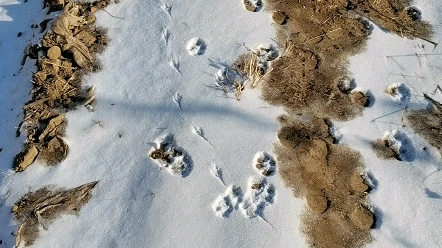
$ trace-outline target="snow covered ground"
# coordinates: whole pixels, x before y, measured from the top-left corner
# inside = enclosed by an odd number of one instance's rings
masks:
[[[260,91],[246,88],[239,102],[233,94],[225,95],[221,88],[215,88],[215,74],[226,64],[231,64],[239,54],[246,51],[242,43],[252,48],[261,43],[272,43],[274,32],[269,15],[262,10],[256,14],[246,11],[239,0],[230,0],[222,3],[204,0],[169,0],[167,4],[157,0],[132,0],[109,6],[106,11],[124,19],[114,18],[102,11],[97,12],[98,25],[107,29],[110,42],[104,53],[99,56],[103,70],[84,77],[84,85],[95,85],[97,102],[93,112],[80,108],[67,114],[68,125],[66,141],[71,149],[67,159],[59,165],[49,168],[35,164],[24,172],[16,174],[9,168],[25,137],[15,138],[15,128],[22,119],[21,105],[28,100],[33,66],[29,59],[21,71],[22,49],[31,41],[38,41],[38,31],[29,27],[45,18],[39,1],[0,0],[0,88],[1,92],[0,129],[0,168],[2,173],[0,189],[0,247],[13,247],[15,226],[10,213],[11,206],[26,192],[48,185],[71,188],[95,180],[100,180],[89,203],[84,206],[78,215],[61,217],[41,233],[34,247],[306,247],[299,229],[299,216],[305,203],[300,199],[294,199],[277,174],[270,176],[263,182],[254,164],[258,152],[272,153],[272,143],[277,141],[276,134],[279,128],[276,118],[284,110],[270,106],[259,99]],[[441,79],[441,48],[419,40],[405,40],[374,27],[366,52],[352,57],[350,69],[358,86],[371,91],[376,101],[361,117],[349,122],[336,124],[342,134],[341,143],[347,143],[362,154],[374,188],[370,196],[378,221],[373,233],[375,240],[369,247],[441,247],[442,176],[439,153],[429,146],[408,127],[402,127],[401,117],[405,106],[415,109],[427,107],[428,103],[422,97],[422,93],[432,93]],[[156,146],[157,137],[173,133],[174,142],[189,156],[190,167],[184,177],[174,175],[150,158],[148,152]],[[385,132],[395,130],[405,133],[413,144],[405,147],[415,152],[406,162],[378,160],[368,142],[384,136]],[[442,4],[435,0],[419,0],[414,3],[423,11],[423,17],[440,30]],[[397,102],[384,92],[390,85],[401,83],[410,90],[409,101]],[[263,192],[252,188],[257,179],[265,187]],[[394,57],[385,57],[415,53],[437,55]],[[442,92],[436,91],[435,98],[442,101]]]

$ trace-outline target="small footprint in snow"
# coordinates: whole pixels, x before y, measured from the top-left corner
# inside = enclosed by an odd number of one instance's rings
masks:
[[[244,201],[239,205],[245,217],[250,218],[259,217],[263,218],[263,212],[266,206],[273,204],[274,200],[275,192],[275,188],[272,184],[267,182],[267,180],[263,177],[251,177],[249,180],[249,187],[245,196]]]
[[[180,109],[181,109],[181,105],[182,95],[180,92],[176,92],[173,97],[173,99]]]
[[[192,126],[191,129],[192,133],[194,133],[194,134],[199,136],[204,140],[210,144],[212,147],[212,145],[208,139],[204,136],[204,132],[200,126]]]
[[[218,197],[214,202],[212,206],[213,209],[218,217],[225,218],[229,217],[231,213],[232,213],[234,209],[237,209],[238,205],[242,200],[242,196],[243,194],[241,188],[237,186],[234,185],[229,187],[228,188],[225,193],[219,196]]]
[[[171,58],[170,62],[169,60],[169,65],[174,69],[181,75],[181,72],[179,68],[180,66],[179,60],[176,58]]]
[[[257,171],[264,176],[270,176],[274,174],[276,170],[276,162],[273,157],[273,156],[266,152],[257,152],[255,156],[254,161],[253,159],[254,166]]]
[[[406,104],[410,101],[411,93],[410,89],[405,85],[401,83],[396,83],[391,85],[384,91],[388,94],[389,94],[394,101],[400,104]]]
[[[167,27],[165,27],[162,32],[162,37],[164,40],[166,44],[167,45],[168,45],[169,39],[171,35],[171,32],[169,28]]]
[[[163,5],[161,7],[166,13],[167,11],[167,13],[171,18],[171,15],[172,5],[168,4],[169,3],[162,2]]]
[[[188,51],[190,55],[194,56],[203,55],[206,49],[206,45],[204,41],[200,38],[196,38],[198,37],[194,38],[191,38],[193,39],[189,40],[186,46],[186,48]]]
[[[224,181],[222,172],[221,168],[214,163],[213,164],[212,162],[211,167],[212,165],[211,172],[215,177],[219,179],[221,183],[225,186],[227,186]]]

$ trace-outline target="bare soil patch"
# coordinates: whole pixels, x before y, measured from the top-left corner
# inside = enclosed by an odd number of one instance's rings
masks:
[[[91,197],[91,192],[98,182],[98,181],[85,184],[73,189],[51,189],[47,187],[34,191],[30,192],[23,196],[20,200],[16,202],[12,209],[14,216],[19,223],[19,227],[16,234],[16,248],[23,244],[26,246],[32,245],[38,237],[40,224],[46,231],[49,224],[61,214],[75,214],[79,212],[82,206],[88,202]]]
[[[49,6],[49,11],[63,10],[62,14],[52,23],[51,30],[45,34],[40,46],[36,46],[37,51],[44,55],[36,57],[38,70],[34,73],[32,81],[33,86],[32,98],[24,107],[24,119],[18,132],[20,136],[20,130],[28,135],[23,151],[16,156],[13,164],[16,171],[23,171],[35,160],[40,161],[48,165],[54,165],[64,160],[68,153],[68,146],[62,139],[65,133],[66,121],[64,117],[65,112],[83,104],[88,106],[94,100],[93,91],[82,88],[81,79],[83,74],[97,70],[99,66],[94,58],[94,54],[102,51],[107,42],[104,31],[99,29],[94,25],[95,19],[93,13],[98,8],[105,8],[109,1],[101,1],[93,3],[78,4],[65,0],[46,0],[44,5]]]
[[[284,55],[273,62],[273,69],[264,81],[263,98],[276,105],[281,105],[292,111],[301,112],[311,112],[317,117],[344,120],[351,119],[361,114],[363,107],[368,105],[369,100],[362,92],[352,95],[353,92],[343,91],[333,83],[347,75],[347,57],[363,50],[368,37],[371,31],[367,19],[371,20],[387,30],[408,38],[419,38],[429,41],[432,31],[429,24],[420,20],[419,11],[414,7],[410,7],[409,1],[403,0],[386,0],[374,1],[352,0],[294,1],[283,1],[269,0],[269,5],[279,23],[283,18],[279,13],[284,13],[285,19],[284,25],[277,25],[277,39],[285,51]]]
[[[361,115],[364,108],[370,106],[372,100],[367,92],[357,91],[355,86],[356,82],[349,77],[347,69],[347,57],[363,50],[372,28],[367,20],[371,20],[383,29],[407,38],[418,38],[436,44],[430,40],[432,33],[430,25],[421,20],[419,10],[410,6],[410,0],[377,0],[373,1],[357,0],[286,1],[268,0],[277,31],[277,40],[285,53],[273,61],[267,76],[263,80],[262,97],[272,104],[283,106],[288,110],[289,116],[280,117],[282,127],[278,134],[280,143],[274,147],[280,164],[279,171],[287,186],[291,188],[296,197],[305,197],[308,208],[304,211],[302,228],[311,247],[360,247],[371,241],[370,228],[374,226],[375,218],[368,205],[367,196],[369,188],[362,173],[363,165],[361,155],[347,146],[333,143],[334,139],[330,136],[326,119],[333,120],[349,120]],[[428,121],[423,123],[416,121],[414,125],[419,126],[423,133],[429,133],[435,126],[435,116],[422,112],[413,112],[407,116],[411,122],[418,119],[417,115],[425,115]],[[373,147],[380,156],[398,158],[400,154],[383,141],[373,143]],[[435,143],[440,141],[433,138]]]
[[[288,187],[292,189],[294,196],[306,198],[308,208],[304,210],[302,229],[307,236],[307,240],[312,247],[358,247],[371,240],[370,228],[374,223],[374,215],[366,208],[369,187],[362,176],[363,166],[362,159],[358,152],[345,145],[335,144],[328,131],[328,124],[322,119],[300,116],[293,118],[283,115],[280,119],[282,127],[278,135],[281,144],[276,146],[275,150],[280,164],[279,172]]]

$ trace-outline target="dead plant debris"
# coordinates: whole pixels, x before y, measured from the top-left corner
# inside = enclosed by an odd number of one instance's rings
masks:
[[[51,189],[47,187],[34,191],[30,192],[23,196],[20,200],[16,202],[12,209],[13,214],[17,221],[19,227],[16,233],[16,247],[23,245],[28,246],[33,244],[38,237],[40,225],[43,229],[47,230],[49,224],[59,216],[62,214],[75,214],[79,212],[82,206],[88,202],[91,197],[91,192],[98,182],[97,180],[80,186],[76,188],[67,190],[63,189]]]
[[[102,51],[107,42],[104,31],[95,27],[95,17],[92,12],[93,8],[101,9],[107,6],[111,0],[99,1],[92,3],[76,3],[66,0],[45,0],[45,6],[49,6],[49,12],[63,10],[60,16],[52,23],[51,30],[44,35],[41,45],[36,47],[44,54],[40,57],[36,56],[38,70],[34,73],[32,81],[33,86],[32,98],[24,107],[24,120],[21,125],[20,130],[26,133],[27,139],[22,152],[16,156],[14,163],[15,171],[23,171],[35,160],[40,161],[48,165],[53,165],[64,160],[68,152],[68,146],[62,139],[65,132],[66,121],[63,114],[81,104],[90,106],[94,100],[94,88],[83,89],[81,83],[81,76],[87,72],[95,70],[99,67],[94,58],[94,54]]]

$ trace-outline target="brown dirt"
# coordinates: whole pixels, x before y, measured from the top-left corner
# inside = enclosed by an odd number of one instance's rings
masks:
[[[287,16],[286,24],[277,26],[277,39],[285,51],[284,55],[273,62],[273,70],[264,82],[263,98],[273,104],[283,106],[291,111],[312,113],[316,117],[344,120],[351,119],[361,114],[364,106],[368,106],[368,99],[361,92],[353,96],[348,92],[344,92],[332,83],[347,74],[347,57],[364,49],[365,44],[370,33],[369,23],[363,18],[367,18],[378,24],[383,28],[409,38],[419,38],[427,40],[431,37],[432,32],[428,23],[420,21],[417,14],[409,8],[409,1],[401,0],[390,0],[370,1],[360,0],[286,1],[268,0],[271,10],[282,12]]]
[[[66,190],[62,189],[50,189],[46,187],[26,194],[20,200],[16,202],[12,209],[14,216],[17,220],[19,225],[16,235],[16,248],[23,244],[26,246],[32,245],[38,237],[39,229],[40,224],[46,231],[49,224],[61,214],[75,214],[80,211],[81,207],[88,202],[91,197],[91,192],[98,182],[98,181],[85,184],[73,189]]]
[[[374,151],[378,158],[385,159],[385,160],[394,159],[400,160],[399,157],[399,156],[395,150],[390,147],[388,140],[383,139],[379,139],[371,143],[372,150]]]
[[[26,128],[27,141],[24,147],[24,151],[29,147],[34,147],[38,153],[36,160],[49,165],[54,165],[64,160],[68,152],[68,147],[62,138],[65,132],[66,121],[63,114],[81,104],[90,104],[94,98],[89,92],[81,87],[81,76],[87,72],[100,68],[94,58],[94,54],[102,51],[107,42],[104,32],[94,26],[95,18],[92,13],[92,8],[105,8],[109,1],[100,1],[93,3],[76,4],[65,0],[45,0],[45,6],[49,6],[50,11],[63,10],[62,14],[54,21],[49,32],[44,35],[40,49],[44,55],[38,58],[37,63],[38,70],[34,73],[32,83],[33,83],[32,98],[24,107],[24,119],[23,124]],[[28,165],[28,157],[25,163],[21,162],[27,154],[23,152],[16,156],[14,163],[15,171],[23,171]]]
[[[278,135],[281,145],[277,145],[275,150],[280,164],[279,172],[285,183],[291,189],[296,197],[306,197],[308,208],[304,211],[302,228],[307,237],[309,244],[313,247],[358,247],[371,240],[370,229],[374,222],[374,216],[364,207],[367,203],[367,192],[369,188],[362,175],[363,165],[361,156],[355,151],[345,145],[333,144],[333,139],[329,134],[327,123],[322,119],[310,118],[303,116],[292,117],[282,116],[280,119],[282,127]]]
[[[371,31],[367,18],[382,28],[399,35],[409,38],[419,38],[434,44],[430,39],[432,32],[430,25],[421,21],[418,11],[410,6],[409,0],[332,0],[310,1],[268,0],[277,31],[277,39],[285,53],[274,61],[268,76],[263,81],[263,98],[274,105],[284,106],[291,115],[279,117],[282,125],[278,135],[281,144],[276,145],[275,150],[281,165],[279,171],[287,186],[291,188],[295,197],[306,197],[308,208],[304,211],[302,228],[310,245],[314,247],[360,247],[371,240],[370,229],[374,224],[375,218],[367,206],[367,191],[370,189],[361,175],[363,164],[359,153],[346,146],[335,144],[329,134],[327,123],[324,119],[339,120],[349,120],[361,115],[364,108],[370,105],[370,97],[363,92],[354,91],[354,82],[347,75],[347,57],[363,50]],[[416,121],[414,125],[419,126],[422,133],[436,132],[437,117],[421,112],[412,112],[407,116],[411,123],[420,115],[425,115],[428,121],[423,123]],[[398,156],[380,140],[372,144],[379,155],[390,157]],[[442,143],[442,135],[440,140],[433,138],[433,143]]]

